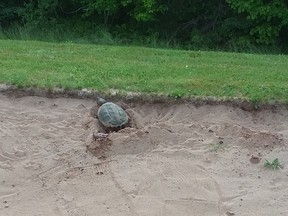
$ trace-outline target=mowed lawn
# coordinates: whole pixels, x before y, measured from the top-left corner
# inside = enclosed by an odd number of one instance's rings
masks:
[[[211,97],[222,99],[238,98],[264,102],[271,101],[277,101],[288,102],[288,56],[282,55],[268,55],[229,53],[225,52],[191,51],[147,48],[143,47],[121,46],[112,46],[66,43],[53,43],[30,41],[0,40],[0,83],[12,84],[21,87],[53,88],[58,87],[69,89],[79,89],[86,88],[104,92],[114,88],[124,92],[139,92],[152,94],[162,94],[174,97],[198,97],[202,98]]]

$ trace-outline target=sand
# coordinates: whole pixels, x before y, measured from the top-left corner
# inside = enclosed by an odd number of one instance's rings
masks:
[[[30,96],[15,98],[0,94],[0,215],[11,216],[73,216],[90,216],[95,215],[130,216],[176,216],[222,216],[229,215],[254,216],[288,215],[288,152],[287,148],[288,134],[288,111],[283,108],[253,112],[247,112],[235,107],[219,105],[215,106],[204,105],[196,107],[189,103],[173,104],[143,104],[131,103],[129,110],[133,115],[135,127],[124,129],[116,133],[111,133],[106,140],[95,140],[92,135],[98,128],[98,121],[89,115],[89,110],[96,103],[91,100],[85,100],[64,98],[52,99]],[[278,158],[282,165],[279,170],[270,170],[263,166],[266,159],[271,160]]]

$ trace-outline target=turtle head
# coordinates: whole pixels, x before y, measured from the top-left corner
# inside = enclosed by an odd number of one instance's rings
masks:
[[[97,104],[100,106],[107,102],[106,100],[100,97],[97,97]]]

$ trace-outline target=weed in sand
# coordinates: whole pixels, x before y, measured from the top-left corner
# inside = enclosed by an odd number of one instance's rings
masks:
[[[224,150],[225,147],[224,147],[223,143],[214,143],[210,145],[210,149],[212,152],[216,152]]]
[[[280,163],[279,159],[274,159],[272,162],[268,160],[265,160],[264,167],[267,168],[275,170],[277,170],[282,167],[281,163]]]

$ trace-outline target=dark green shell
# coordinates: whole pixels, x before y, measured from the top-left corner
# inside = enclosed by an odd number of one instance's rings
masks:
[[[124,110],[119,106],[111,102],[106,102],[108,103],[104,103],[98,110],[98,118],[99,120],[104,126],[108,127],[115,128],[123,126],[128,123],[128,116]]]

